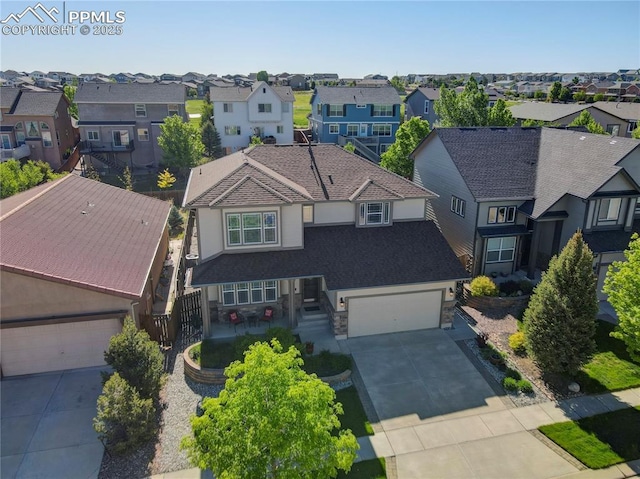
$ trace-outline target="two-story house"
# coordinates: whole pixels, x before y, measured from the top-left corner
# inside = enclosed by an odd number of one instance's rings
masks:
[[[586,241],[596,255],[595,270],[599,277],[598,290],[601,290],[608,266],[614,260],[623,259],[622,252],[627,246],[632,232],[640,230],[640,185],[640,141],[552,128],[446,128],[433,130],[414,151],[414,181],[440,195],[430,201],[427,217],[436,221],[457,256],[473,275],[497,273],[509,274],[519,269],[525,269],[532,278],[536,268],[546,268],[551,257],[559,252],[576,230],[582,230]]]
[[[286,144],[293,144],[293,103],[295,99],[291,87],[271,86],[265,82],[259,81],[248,87],[210,88],[210,96],[214,109],[214,124],[221,138],[221,146],[227,154],[249,146],[252,137],[258,137],[267,143]]]
[[[380,154],[386,151],[395,140],[395,136],[400,124],[400,98],[396,90],[392,86],[380,87],[335,87],[317,86],[310,100],[312,109],[310,120],[313,140],[322,143],[336,143],[342,145],[349,141],[353,143],[357,151],[370,160],[378,162]],[[369,156],[366,150],[374,154]]]
[[[74,99],[78,107],[81,140],[81,151],[85,156],[85,161],[89,161],[97,167],[106,166],[120,172],[128,165],[132,170],[141,169],[157,169],[162,160],[162,152],[157,140],[161,133],[160,126],[168,116],[177,115],[188,122],[186,110],[186,87],[178,84],[147,84],[133,83],[121,84],[113,83],[105,84],[83,83],[78,88]]]
[[[211,321],[226,322],[228,309],[259,308],[269,305],[287,318],[291,327],[296,326],[302,306],[312,302],[327,313],[328,323],[338,338],[447,326],[452,322],[456,282],[468,276],[433,222],[425,220],[426,204],[435,197],[433,193],[335,145],[259,145],[192,169],[183,206],[196,211],[199,263],[193,270],[191,285],[202,289],[204,334],[211,334]]]
[[[2,124],[0,131],[1,146],[0,155],[2,159],[24,159],[41,160],[49,163],[54,170],[71,169],[75,166],[68,163],[79,160],[76,150],[79,140],[78,130],[74,127],[68,111],[69,103],[62,92],[47,92],[25,91],[15,88],[1,88],[0,93],[0,117]]]
[[[438,119],[434,106],[436,100],[438,100],[440,96],[440,91],[438,88],[418,87],[411,92],[405,99],[405,116],[407,120],[418,115],[422,119],[428,121],[431,126],[433,127]]]

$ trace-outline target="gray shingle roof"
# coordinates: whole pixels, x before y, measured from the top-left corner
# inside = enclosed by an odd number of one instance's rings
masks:
[[[436,128],[430,135],[437,134],[473,195],[476,199],[521,198],[532,198],[534,194],[535,178],[540,132],[537,128],[508,128],[484,127],[482,128]]]
[[[437,88],[419,87],[412,91],[405,99],[405,103],[409,98],[409,97],[413,95],[417,92],[422,93],[427,99],[432,100],[438,100],[440,97],[440,90]]]
[[[600,101],[594,103],[592,106],[616,117],[629,121],[636,121],[640,120],[640,103],[620,102],[606,102]]]
[[[210,91],[210,97],[212,101],[227,101],[231,102],[238,101],[246,101],[253,92],[260,88],[267,87],[271,89],[279,96],[282,101],[291,102],[295,101],[294,95],[291,87],[286,86],[270,86],[261,81],[255,83],[250,87],[239,87],[235,86],[211,88]]]
[[[401,100],[395,88],[390,86],[374,87],[337,87],[317,86],[313,96],[319,96],[320,102],[327,104],[400,104]]]
[[[0,90],[0,108],[5,109],[10,109],[14,105],[15,101],[18,96],[20,92],[19,88],[6,87],[2,87]]]
[[[636,219],[632,225],[631,231],[625,231],[621,229],[606,231],[593,231],[589,233],[584,233],[584,239],[588,246],[594,253],[615,252],[623,251],[627,249],[632,235],[634,233],[640,233],[640,219]]]
[[[63,93],[61,92],[45,92],[25,91],[21,94],[15,109],[10,112],[14,115],[41,116],[53,116],[61,100]]]
[[[292,202],[312,201],[316,202],[334,200],[351,201],[352,195],[362,193],[368,199],[377,194],[382,196],[376,199],[401,198],[429,198],[435,194],[417,185],[335,145],[322,144],[309,147],[302,145],[261,145],[227,156],[192,169],[184,201],[185,205],[204,208],[232,188],[248,176],[256,180],[251,186],[252,204],[273,204],[274,192]],[[243,205],[248,200],[247,195],[239,192],[234,204]],[[317,171],[311,168],[311,154],[316,161]],[[224,205],[229,205],[230,198],[226,197]],[[322,180],[322,184],[318,181],[317,170]]]
[[[304,249],[234,254],[224,254],[196,266],[193,271],[192,284],[199,286],[203,285],[262,280],[271,280],[317,276],[324,276],[328,290],[347,289],[417,283],[468,278],[467,274],[435,224],[430,221],[397,222],[388,227],[368,228],[357,228],[351,225],[314,227],[304,229]]]
[[[124,103],[128,104],[139,103],[158,103],[162,104],[173,103],[185,103],[186,99],[186,86],[178,84],[166,84],[154,83],[150,84],[142,83],[130,83],[124,84],[110,83],[106,84],[86,83],[82,83],[78,88],[74,100],[77,103]]]
[[[524,102],[519,104],[511,106],[510,110],[514,118],[521,119],[528,119],[552,122],[565,117],[579,112],[592,106],[588,104],[568,104],[537,102]]]

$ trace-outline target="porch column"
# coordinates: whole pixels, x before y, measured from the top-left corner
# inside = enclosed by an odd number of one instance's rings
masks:
[[[201,308],[202,314],[203,334],[203,338],[210,337],[211,333],[210,315],[209,306],[208,291],[208,287],[201,287]]]
[[[292,279],[288,280],[289,296],[289,306],[288,315],[289,327],[293,329],[296,327],[295,321],[296,315],[296,303],[295,284],[295,280]]]
[[[534,280],[535,276],[536,262],[537,254],[539,246],[541,231],[540,225],[538,221],[533,221],[533,237],[531,243],[529,257],[529,261],[527,273],[527,277]]]

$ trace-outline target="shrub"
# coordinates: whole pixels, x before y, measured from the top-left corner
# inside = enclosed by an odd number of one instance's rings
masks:
[[[518,381],[515,379],[511,377],[505,377],[502,383],[503,387],[508,391],[517,391],[518,389]]]
[[[310,374],[314,373],[320,377],[332,376],[351,368],[351,358],[347,355],[336,353],[332,353],[328,350],[323,350],[316,356],[310,356],[305,358],[302,368],[304,371]]]
[[[514,295],[520,290],[520,286],[518,282],[512,280],[508,280],[510,281],[503,282],[499,284],[499,291],[504,294],[508,296]]]
[[[516,380],[520,380],[522,377],[519,371],[515,370],[511,368],[507,368],[505,373],[506,375],[506,377],[508,377],[512,378]]]
[[[113,336],[110,340],[108,349],[104,354],[105,362],[111,366],[122,378],[135,388],[142,398],[148,398],[157,399],[165,378],[163,368],[164,359],[157,343],[151,340],[147,332],[137,329],[133,320],[128,315],[125,319],[122,332]],[[103,374],[104,379],[108,378],[109,374]]]
[[[517,381],[517,386],[518,390],[524,393],[532,393],[533,391],[533,387],[531,383],[527,380],[523,379],[521,379]]]
[[[270,344],[272,339],[277,339],[284,351],[287,351],[290,347],[296,343],[296,339],[293,333],[289,329],[280,327],[274,327],[269,329],[266,334],[267,338],[267,342]]]
[[[168,218],[168,222],[171,232],[174,233],[181,231],[183,228],[184,223],[184,219],[175,205],[171,207],[170,213]]]
[[[116,372],[107,381],[97,402],[97,414],[93,422],[94,428],[100,438],[109,450],[117,454],[122,454],[128,451],[136,450],[139,446],[152,438],[156,430],[155,421],[155,409],[152,398],[145,399],[141,397],[137,390]]]
[[[234,340],[233,345],[233,354],[235,360],[241,360],[244,358],[244,354],[249,348],[249,346],[261,340],[260,338],[247,332],[244,336],[239,336]]]
[[[527,295],[532,293],[534,288],[534,284],[531,281],[524,279],[519,282],[519,287],[523,294]]]
[[[526,355],[526,339],[524,334],[521,330],[509,336],[509,345],[514,352],[518,355]]]
[[[498,296],[498,289],[496,285],[489,277],[485,276],[478,276],[471,281],[470,287],[472,296],[476,297],[481,296]]]

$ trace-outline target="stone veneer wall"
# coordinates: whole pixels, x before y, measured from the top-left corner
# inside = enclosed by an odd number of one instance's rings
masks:
[[[471,295],[470,286],[466,283],[463,288],[464,305],[480,310],[496,308],[523,309],[527,306],[530,296],[531,295],[525,295],[514,297],[492,297],[486,296],[474,297]]]
[[[458,303],[455,301],[445,301],[442,305],[442,310],[441,314],[440,327],[443,328],[447,328],[451,327],[454,319],[455,308]]]
[[[325,292],[320,298],[320,303],[327,313],[331,322],[332,327],[334,336],[346,336],[348,332],[348,311],[336,311],[327,297]]]

